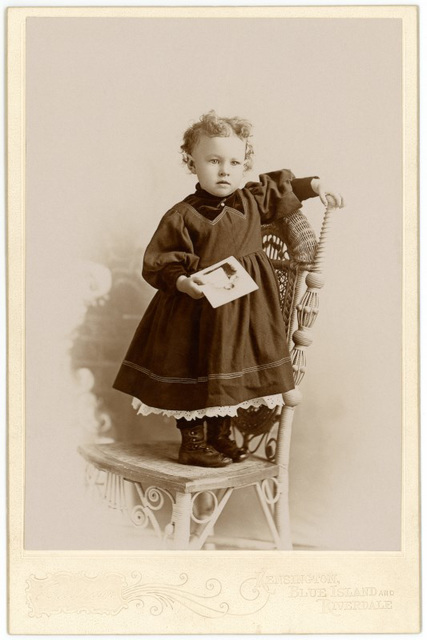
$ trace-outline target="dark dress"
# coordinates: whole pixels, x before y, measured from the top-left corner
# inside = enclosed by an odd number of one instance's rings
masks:
[[[174,206],[164,215],[145,252],[143,270],[144,279],[158,290],[148,307],[136,331],[113,386],[117,389],[137,398],[149,407],[176,413],[179,418],[183,410],[189,412],[215,407],[233,407],[249,400],[282,393],[295,387],[278,295],[278,286],[273,268],[262,248],[261,224],[288,215],[302,206],[291,186],[298,186],[305,198],[317,195],[307,186],[311,178],[296,180],[290,171],[283,170],[259,176],[261,181],[249,183],[226,198],[212,196],[197,186],[196,192]],[[258,290],[215,309],[206,298],[194,299],[176,289],[176,280],[181,274],[189,275],[231,255],[235,256],[259,286]]]

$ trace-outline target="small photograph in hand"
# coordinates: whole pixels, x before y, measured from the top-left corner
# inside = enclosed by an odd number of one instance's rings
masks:
[[[223,260],[210,266],[196,274],[201,282],[200,286],[209,302],[214,308],[218,307],[250,293],[258,289],[259,287],[249,274],[233,255]]]

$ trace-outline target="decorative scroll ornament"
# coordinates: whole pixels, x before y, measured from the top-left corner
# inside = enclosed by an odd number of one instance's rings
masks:
[[[40,578],[32,574],[26,582],[26,598],[31,617],[51,616],[57,614],[93,613],[103,615],[116,615],[125,610],[134,602],[140,612],[156,616],[162,615],[168,611],[173,612],[183,607],[204,618],[220,618],[228,615],[237,616],[254,614],[262,609],[269,601],[270,592],[257,587],[257,578],[251,577],[244,580],[238,590],[240,598],[237,607],[225,601],[223,583],[214,576],[192,590],[188,586],[189,578],[187,574],[181,574],[177,584],[144,582],[141,572],[132,572],[130,584],[124,575],[116,573],[92,576],[82,572],[75,574],[67,572],[59,572]]]
[[[154,533],[159,540],[164,540],[171,534],[171,521],[163,530],[158,521],[156,515],[165,505],[166,500],[170,503],[171,511],[175,503],[174,498],[170,492],[160,487],[150,486],[144,490],[140,483],[127,481],[122,476],[106,471],[97,469],[89,462],[86,466],[86,483],[87,487],[97,491],[98,495],[106,502],[109,508],[120,511],[127,516],[133,525],[141,529],[151,528]],[[131,498],[130,494],[132,487],[135,490],[138,502]]]

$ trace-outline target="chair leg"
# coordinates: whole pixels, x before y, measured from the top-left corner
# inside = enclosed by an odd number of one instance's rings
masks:
[[[292,542],[289,511],[288,494],[284,492],[280,496],[276,505],[275,512],[275,520],[280,540],[280,549],[285,550],[292,550],[293,547]]]
[[[262,481],[264,482],[259,482],[254,485],[261,506],[263,510],[266,521],[269,527],[274,540],[275,548],[280,549],[281,547],[281,543],[280,536],[270,509],[270,505],[271,501],[266,497],[265,490],[265,486],[266,480]]]
[[[174,532],[172,546],[175,549],[179,549],[184,550],[189,548],[190,535],[191,513],[192,504],[191,499],[191,494],[183,493],[177,493],[176,495],[172,518],[174,528]]]
[[[275,506],[274,519],[280,540],[280,548],[286,550],[292,550],[292,542],[290,525],[289,506],[289,466],[290,446],[292,431],[292,425],[294,414],[294,406],[285,406],[282,411],[279,428],[279,433],[276,451],[276,461],[279,465],[278,484],[279,496]]]
[[[197,526],[191,541],[190,548],[193,549],[201,549],[209,536],[213,535],[214,527],[218,519],[221,515],[233,491],[232,487],[227,489],[221,489],[215,494],[211,491],[204,492],[202,491],[195,495],[195,498],[201,498],[206,507],[206,498],[209,494],[213,500],[211,504],[211,508],[209,512],[199,518],[196,516],[195,520],[198,526]]]

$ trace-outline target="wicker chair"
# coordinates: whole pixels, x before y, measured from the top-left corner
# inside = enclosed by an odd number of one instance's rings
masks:
[[[155,547],[175,549],[228,548],[292,549],[288,501],[288,474],[291,433],[294,411],[301,398],[299,386],[306,369],[305,349],[312,343],[311,328],[319,311],[318,290],[324,285],[321,270],[331,209],[325,211],[319,242],[301,210],[280,221],[263,227],[263,246],[277,273],[282,308],[287,330],[295,378],[295,389],[284,394],[285,405],[281,411],[264,407],[243,411],[231,422],[236,439],[248,447],[252,455],[243,462],[222,468],[206,468],[182,465],[177,462],[177,443],[160,442],[145,444],[115,443],[80,446],[79,451],[87,463],[87,483],[94,488],[110,507],[120,510],[145,534],[155,538]],[[233,493],[249,486],[255,490],[271,535],[271,540],[215,536],[214,528]]]

